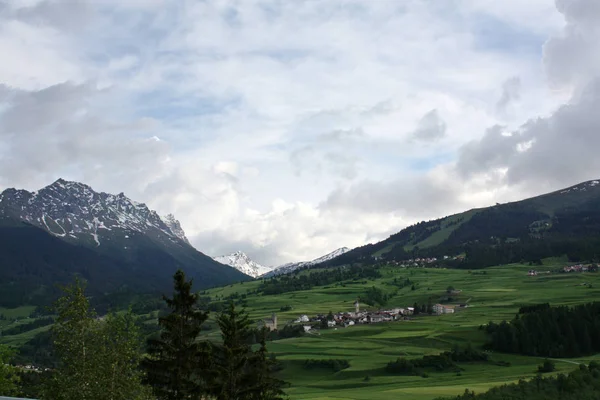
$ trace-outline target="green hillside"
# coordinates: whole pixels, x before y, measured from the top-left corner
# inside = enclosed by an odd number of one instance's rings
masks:
[[[454,344],[482,346],[486,340],[485,334],[478,329],[480,325],[513,317],[521,306],[548,302],[555,305],[573,305],[587,302],[600,296],[600,273],[564,274],[555,273],[528,276],[529,265],[514,264],[480,271],[440,269],[423,269],[383,268],[381,278],[362,283],[342,282],[329,286],[271,296],[248,294],[244,300],[252,318],[259,320],[277,312],[280,325],[290,323],[303,314],[311,315],[353,310],[353,301],[364,294],[368,288],[374,286],[390,294],[398,291],[388,302],[387,308],[410,306],[415,302],[424,303],[431,297],[434,301],[444,297],[447,286],[452,286],[462,291],[453,301],[466,303],[470,306],[452,315],[416,317],[412,320],[322,330],[318,334],[274,341],[268,347],[285,366],[279,375],[293,385],[287,390],[292,399],[392,399],[401,396],[406,399],[431,399],[443,395],[461,394],[467,387],[478,392],[497,385],[535,376],[537,367],[541,362],[541,358],[501,354],[492,354],[493,361],[510,363],[510,367],[491,364],[464,364],[460,373],[430,373],[428,378],[392,375],[383,370],[386,364],[401,356],[414,358],[449,350]],[[350,368],[337,372],[326,370],[307,370],[303,365],[306,359],[344,359],[350,363]],[[256,281],[207,291],[212,298],[254,292],[261,283]],[[577,363],[599,357],[590,357],[557,361],[558,372],[567,372],[577,367]],[[406,287],[397,291],[392,282],[408,278],[415,283],[415,290]],[[546,260],[540,271],[553,270],[565,264],[560,260]],[[292,306],[290,311],[280,312],[281,306]],[[209,336],[218,341],[216,333],[208,332]]]
[[[521,306],[548,302],[553,305],[572,305],[584,303],[600,297],[600,273],[562,273],[554,272],[567,263],[560,259],[549,259],[535,269],[543,273],[528,277],[529,265],[515,264],[483,270],[466,270],[431,268],[401,268],[388,266],[377,269],[381,276],[373,279],[352,279],[274,295],[262,293],[263,281],[258,280],[202,291],[201,296],[206,300],[209,296],[211,308],[232,300],[246,308],[253,320],[258,321],[277,313],[280,330],[303,314],[312,315],[353,310],[356,298],[366,299],[368,291],[375,287],[388,296],[387,304],[383,308],[406,307],[416,303],[438,302],[447,296],[447,288],[451,286],[459,291],[448,304],[469,304],[454,314],[439,316],[415,316],[411,320],[322,329],[316,333],[269,342],[269,349],[282,363],[283,369],[277,374],[292,384],[286,390],[292,399],[432,399],[442,395],[460,394],[467,388],[479,392],[496,385],[534,377],[542,358],[492,353],[490,363],[460,363],[460,372],[428,372],[428,377],[394,375],[385,371],[386,364],[402,356],[411,359],[450,350],[455,345],[480,347],[488,340],[479,326],[490,322],[511,319]],[[2,330],[32,321],[23,319],[32,309],[0,309],[5,318],[0,324]],[[310,359],[322,360],[331,359],[347,360],[349,368],[336,371],[325,368],[306,368],[304,362]],[[0,342],[18,346],[25,345],[38,331],[30,331],[17,335],[0,337]],[[567,372],[576,368],[578,363],[600,358],[596,357],[556,360],[557,372]],[[219,340],[219,334],[214,325],[214,311],[203,335],[213,340]],[[150,329],[156,322],[156,311],[141,315]],[[361,309],[376,310],[380,306],[369,306],[363,303]],[[415,285],[401,287],[407,278]],[[43,343],[44,339],[37,335],[35,344]],[[303,271],[298,276],[307,275],[316,271]],[[27,345],[28,351],[33,351],[33,345]],[[39,328],[42,332],[48,327]]]
[[[472,210],[435,220],[422,222],[408,227],[380,242],[356,248],[328,262],[325,266],[335,266],[353,264],[369,265],[382,261],[403,261],[416,258],[441,258],[448,256],[467,255],[463,263],[445,263],[447,267],[477,268],[523,261],[537,261],[541,258],[568,255],[571,260],[599,258],[596,250],[600,245],[600,181],[588,181],[572,187],[525,200]]]

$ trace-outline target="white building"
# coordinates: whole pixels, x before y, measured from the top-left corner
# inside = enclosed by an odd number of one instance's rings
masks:
[[[302,315],[295,321],[297,322],[301,322],[299,323],[305,322],[309,322],[310,320],[308,316],[306,315]]]
[[[433,310],[437,315],[446,314],[450,314],[455,312],[454,308],[455,307],[446,305],[440,304],[436,304],[433,306]]]

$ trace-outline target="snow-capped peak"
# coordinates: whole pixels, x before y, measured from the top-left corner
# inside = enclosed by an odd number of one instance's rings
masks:
[[[236,269],[245,274],[255,278],[271,271],[271,268],[263,266],[250,259],[246,254],[240,251],[237,251],[231,254],[215,257],[214,260],[222,264],[230,266]]]
[[[270,277],[290,273],[300,268],[307,267],[311,267],[323,263],[341,255],[351,250],[346,247],[342,247],[327,254],[317,258],[311,261],[307,261],[292,263],[287,263],[274,268],[270,271],[264,274],[264,277]]]
[[[161,219],[170,230],[174,234],[179,238],[189,244],[189,242],[186,236],[184,231],[181,226],[180,222],[177,220],[173,214],[167,214],[166,216],[162,216]]]
[[[165,220],[161,219],[155,211],[149,209],[145,204],[136,202],[130,199],[123,193],[116,195],[95,191],[89,186],[81,183],[59,179],[36,192],[29,192],[25,190],[7,189],[0,194],[0,218],[7,217],[22,220],[46,230],[53,235],[72,241],[98,247],[110,236],[116,240],[115,235],[124,239],[129,239],[129,235],[133,232],[149,235],[157,240],[178,245],[189,244],[179,223],[172,215]]]
[[[330,260],[351,250],[347,247],[343,247],[311,261],[311,265],[316,265]]]

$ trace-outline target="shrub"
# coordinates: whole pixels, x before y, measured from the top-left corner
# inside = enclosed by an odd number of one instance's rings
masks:
[[[553,372],[556,370],[555,363],[552,361],[548,359],[546,359],[543,363],[542,365],[538,366],[538,372],[542,373],[546,373]]]

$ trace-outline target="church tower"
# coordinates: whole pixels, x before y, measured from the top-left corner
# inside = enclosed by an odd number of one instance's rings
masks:
[[[358,298],[354,303],[356,315],[357,314],[360,312],[360,306]]]
[[[277,316],[274,312],[272,315],[273,329],[273,330],[277,330],[278,329],[277,326]]]

